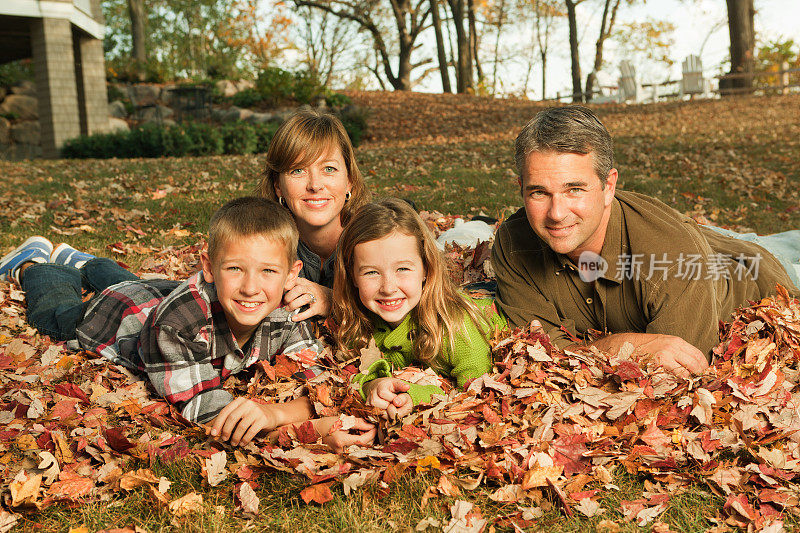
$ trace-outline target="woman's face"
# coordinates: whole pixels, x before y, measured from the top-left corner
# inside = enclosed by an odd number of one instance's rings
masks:
[[[352,189],[344,159],[339,148],[335,147],[306,167],[293,169],[280,175],[275,187],[276,195],[284,198],[295,218],[301,233],[305,230],[312,229],[316,230],[336,227],[341,230],[340,214],[346,201],[346,194]]]

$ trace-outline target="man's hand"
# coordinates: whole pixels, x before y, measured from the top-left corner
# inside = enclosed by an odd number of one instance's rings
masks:
[[[409,414],[413,409],[413,403],[411,397],[407,392],[410,388],[410,384],[399,379],[395,378],[386,377],[384,378],[378,378],[369,382],[365,386],[366,404],[376,407],[382,411],[382,416],[390,420],[395,420],[403,417]]]
[[[357,418],[353,427],[349,431],[339,430],[331,432],[331,428],[338,418],[332,416],[313,420],[314,427],[322,437],[322,442],[329,446],[336,453],[342,453],[345,448],[354,444],[363,446],[367,446],[373,443],[377,432],[376,426],[360,418]]]
[[[277,413],[272,405],[263,405],[248,399],[239,397],[235,399],[221,410],[210,425],[206,427],[206,434],[236,446],[240,445],[244,446],[251,442],[260,432],[272,430],[279,425]]]
[[[652,354],[657,362],[668,371],[679,377],[688,377],[692,374],[702,374],[709,366],[705,356],[700,350],[680,337],[670,335],[643,333],[621,333],[607,336],[599,339],[592,344],[600,350],[610,353],[617,353],[625,343],[631,343],[634,347],[634,353],[641,355]]]
[[[649,353],[654,355],[657,363],[676,376],[686,378],[693,374],[702,374],[709,366],[705,356],[700,350],[680,337],[669,335],[654,335],[652,340],[639,344],[636,351],[640,353]]]

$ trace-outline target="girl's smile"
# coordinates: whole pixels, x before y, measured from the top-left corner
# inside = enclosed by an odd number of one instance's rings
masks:
[[[393,327],[398,326],[419,303],[422,293],[425,276],[425,271],[417,240],[414,236],[395,231],[382,238],[357,244],[354,249],[353,277],[362,304]]]

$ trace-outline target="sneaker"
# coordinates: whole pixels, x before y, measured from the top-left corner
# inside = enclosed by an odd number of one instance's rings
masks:
[[[0,259],[0,280],[6,281],[13,278],[19,285],[19,267],[27,262],[41,263],[45,263],[49,262],[53,247],[52,243],[46,238],[39,236],[34,236],[29,238],[17,248]]]
[[[53,250],[50,256],[50,262],[52,263],[80,268],[88,261],[97,257],[83,252],[82,252],[65,243],[61,243]]]

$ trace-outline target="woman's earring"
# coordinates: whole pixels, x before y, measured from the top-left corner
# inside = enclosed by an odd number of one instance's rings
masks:
[[[345,195],[345,202],[348,202],[350,199],[352,195],[351,191],[347,191]]]
[[[285,200],[282,196],[279,196],[278,199],[278,203],[284,207],[288,208],[288,205]]]

